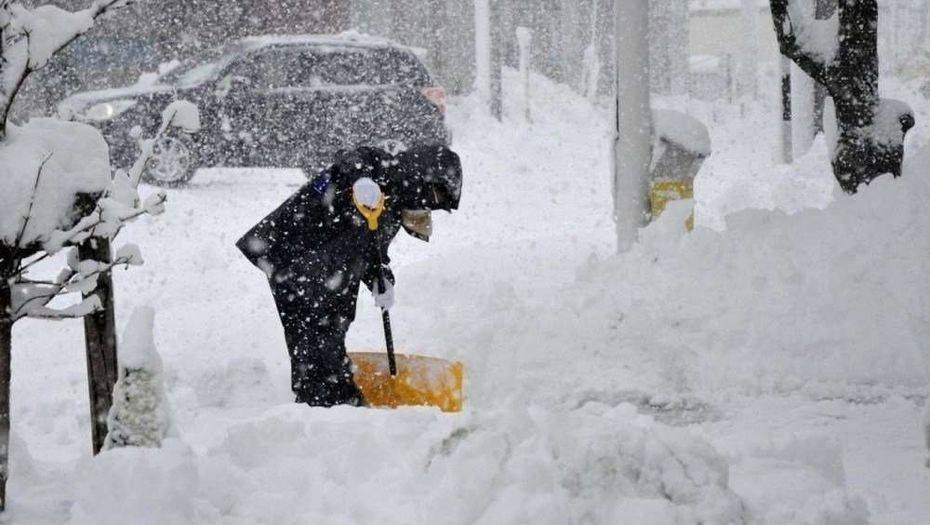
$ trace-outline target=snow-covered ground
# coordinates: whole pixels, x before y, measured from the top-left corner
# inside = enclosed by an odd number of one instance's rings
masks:
[[[133,224],[119,239],[140,244],[147,265],[116,275],[119,325],[137,305],[156,307],[156,342],[164,360],[176,434],[162,449],[119,449],[91,458],[81,324],[22,321],[14,329],[14,436],[10,508],[2,519],[12,523],[605,523],[924,524],[930,514],[930,472],[921,422],[930,378],[930,209],[929,155],[913,157],[908,178],[878,182],[855,198],[836,196],[823,143],[794,166],[774,166],[766,112],[741,114],[737,107],[688,106],[689,113],[709,121],[715,150],[697,181],[697,230],[685,235],[681,226],[688,211],[673,205],[630,254],[614,256],[607,146],[608,111],[591,106],[563,87],[535,79],[534,124],[525,124],[514,100],[503,125],[487,118],[473,98],[454,101],[449,116],[467,179],[460,212],[438,216],[430,245],[402,237],[391,250],[398,281],[395,340],[406,351],[459,359],[467,366],[467,410],[454,416],[427,410],[313,409],[292,404],[283,335],[264,278],[235,251],[234,240],[302,183],[300,172],[270,170],[204,170],[189,188],[170,192],[168,213]],[[364,292],[349,347],[380,348],[381,335],[377,310]],[[909,99],[919,110],[909,149],[914,154],[927,143],[930,112]]]

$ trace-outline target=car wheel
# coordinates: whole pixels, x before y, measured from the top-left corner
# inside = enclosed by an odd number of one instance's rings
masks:
[[[170,136],[164,135],[155,142],[152,155],[146,165],[142,178],[145,182],[155,185],[169,187],[177,187],[188,183],[194,175],[196,170],[195,154],[190,140],[183,136]]]

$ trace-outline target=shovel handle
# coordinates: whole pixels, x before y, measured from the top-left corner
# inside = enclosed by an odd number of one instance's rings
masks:
[[[388,309],[382,309],[382,316],[387,352],[390,375],[393,377],[397,375],[397,371],[391,327],[390,320],[390,315]]]
[[[389,310],[382,307],[382,317],[390,375],[394,378],[397,374],[397,369],[394,351],[394,347]],[[378,257],[378,283],[381,294],[386,290],[386,280],[384,274],[383,254],[379,242],[377,247]],[[380,238],[380,231],[378,237]]]

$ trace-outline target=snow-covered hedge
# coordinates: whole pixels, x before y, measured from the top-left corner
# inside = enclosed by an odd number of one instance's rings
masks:
[[[146,307],[134,311],[120,341],[119,362],[119,377],[113,390],[113,402],[107,422],[108,433],[104,447],[108,449],[128,446],[143,447],[158,447],[166,435],[171,420],[166,399],[161,360],[155,347],[154,327],[155,321],[155,311]]]
[[[158,447],[168,432],[170,420],[162,374],[162,363],[154,342],[154,309],[143,307],[134,311],[120,341],[119,358],[119,377],[113,392],[113,403],[107,421],[109,430],[104,447],[109,449],[127,446]]]

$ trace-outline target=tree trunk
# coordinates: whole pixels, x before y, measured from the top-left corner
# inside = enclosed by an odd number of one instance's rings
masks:
[[[99,276],[97,288],[91,293],[99,296],[103,309],[99,312],[84,317],[87,366],[93,452],[95,455],[100,452],[107,434],[107,417],[112,401],[112,392],[118,375],[114,303],[112,279],[110,272],[105,272]],[[91,239],[79,245],[79,253],[82,260],[87,259],[109,262],[111,258],[110,242],[102,239]]]
[[[0,268],[0,512],[6,508],[6,485],[9,475],[10,412],[11,360],[12,332],[12,320],[9,316],[9,310],[12,304],[10,287],[7,283],[7,268]]]
[[[840,7],[839,18],[840,44],[834,66],[825,80],[825,86],[834,100],[838,127],[838,141],[832,162],[835,175],[841,187],[849,193],[854,193],[860,183],[867,183],[885,172],[879,163],[884,154],[870,136],[870,130],[875,120],[875,113],[879,105],[878,81],[879,73],[877,42],[877,26],[878,8],[876,0],[861,0],[853,7],[844,0]],[[895,172],[900,175],[900,160]]]
[[[877,45],[878,33],[878,0],[838,0],[839,31],[837,53],[830,63],[824,63],[822,57],[815,56],[799,43],[795,25],[804,21],[791,21],[788,12],[789,0],[771,0],[772,17],[781,53],[827,89],[834,102],[839,136],[832,160],[834,174],[842,188],[849,193],[855,193],[860,184],[867,183],[885,173],[900,175],[903,158],[903,140],[906,133],[914,124],[913,112],[904,103],[880,100],[878,88],[879,66]],[[880,112],[881,121],[875,121]]]

